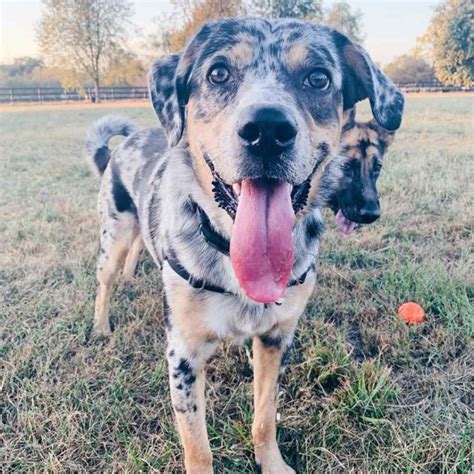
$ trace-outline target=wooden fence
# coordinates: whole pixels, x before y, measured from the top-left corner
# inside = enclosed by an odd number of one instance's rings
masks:
[[[80,89],[65,89],[58,87],[42,87],[38,88],[0,88],[0,104],[29,103],[70,102],[96,102],[95,90],[90,88]],[[100,90],[100,101],[141,100],[148,99],[148,91],[146,87],[102,87]],[[411,83],[410,82],[397,84],[400,89],[404,92],[442,92],[465,91],[474,91],[473,87],[469,89],[451,86],[446,86],[438,82],[427,82]]]
[[[65,89],[58,87],[43,87],[39,88],[0,88],[0,104],[29,103],[68,102],[96,102],[95,90],[90,88],[80,89]],[[102,87],[100,90],[100,100],[105,101],[128,100],[142,100],[148,98],[148,91],[146,87]]]
[[[430,81],[426,82],[400,82],[396,84],[403,92],[472,92],[474,88],[461,88],[463,87],[445,85],[438,81]]]

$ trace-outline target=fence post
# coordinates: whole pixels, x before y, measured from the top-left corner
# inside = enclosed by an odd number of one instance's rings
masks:
[[[37,91],[38,98],[38,102],[41,103],[42,101],[41,92],[41,88],[38,88]]]
[[[10,88],[10,103],[13,104],[14,102],[13,89]]]

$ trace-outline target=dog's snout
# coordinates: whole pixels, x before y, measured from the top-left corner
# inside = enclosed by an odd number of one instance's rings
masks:
[[[296,122],[289,112],[279,107],[260,106],[258,107],[254,106],[247,109],[242,116],[238,128],[238,134],[252,152],[260,152],[272,155],[282,153],[288,149],[294,144],[297,133],[297,127]]]
[[[380,206],[378,202],[370,202],[363,206],[359,211],[360,222],[365,224],[369,224],[377,220],[380,216]]]

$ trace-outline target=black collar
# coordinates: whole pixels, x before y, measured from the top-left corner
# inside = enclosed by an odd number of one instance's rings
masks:
[[[181,264],[173,250],[169,250],[168,254],[164,258],[168,263],[173,271],[188,282],[194,289],[203,290],[229,295],[238,296],[223,288],[209,283],[204,280],[193,277]],[[200,222],[199,228],[202,235],[208,244],[226,256],[229,256],[230,243],[225,237],[218,233],[212,225],[208,216],[201,207],[194,203],[195,208],[199,214]],[[290,280],[287,286],[290,287],[303,284],[305,282],[307,275],[316,269],[313,261],[305,272],[298,278]]]
[[[199,226],[201,233],[208,244],[223,254],[227,256],[229,255],[230,248],[230,244],[228,240],[216,231],[212,225],[209,218],[202,208],[196,204],[196,208],[198,212],[200,219],[200,226]]]

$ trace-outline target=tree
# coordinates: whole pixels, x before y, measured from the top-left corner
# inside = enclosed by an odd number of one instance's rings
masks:
[[[422,37],[421,41],[430,46],[433,59],[436,76],[442,83],[464,87],[471,87],[474,83],[474,33],[473,29],[474,17],[474,6],[471,0],[446,0],[437,7],[426,34]]]
[[[361,23],[362,13],[360,10],[352,11],[351,7],[347,1],[342,0],[335,3],[327,12],[324,19],[324,23],[347,36],[349,39],[357,43],[362,43],[364,39]]]
[[[325,13],[322,0],[255,0],[251,2],[244,0],[174,0],[175,9],[172,14],[155,19],[157,26],[157,33],[151,36],[150,43],[154,51],[167,54],[181,50],[189,39],[206,21],[223,17],[233,17],[243,15],[255,15],[267,18],[296,18],[317,23],[325,23],[337,29],[356,42],[362,42],[361,14],[358,10],[353,12],[349,4],[342,0],[337,3]]]
[[[172,51],[178,51],[182,49],[190,38],[197,32],[203,23],[210,20],[221,18],[238,16],[242,11],[242,4],[241,0],[182,0],[178,3],[183,16],[187,19],[182,27],[171,32],[169,36],[169,49]]]
[[[318,22],[322,21],[323,17],[322,0],[255,0],[253,4],[256,14],[268,18],[297,18],[309,21]]]
[[[8,71],[8,75],[11,77],[28,75],[32,73],[36,68],[43,66],[43,62],[41,59],[29,57],[25,56],[25,57],[14,58],[13,64],[4,66]]]
[[[397,57],[384,68],[384,72],[396,83],[418,82],[427,82],[435,80],[434,68],[423,58],[414,54],[406,54]]]
[[[68,70],[77,73],[77,79],[84,75],[95,84],[95,100],[100,100],[99,89],[102,76],[109,63],[120,55],[124,47],[129,19],[132,14],[132,4],[126,0],[43,0],[44,11],[37,32],[40,48],[50,65]]]
[[[203,23],[210,20],[227,17],[233,17],[241,15],[245,13],[243,7],[242,0],[174,0],[174,11],[170,14],[161,17],[155,18],[158,28],[157,34],[152,35],[150,39],[153,49],[166,54],[179,51],[184,47],[187,42],[199,29]],[[168,25],[164,27],[161,25]]]
[[[111,62],[104,74],[103,79],[103,83],[107,85],[124,86],[136,85],[140,80],[145,78],[146,74],[145,68],[137,56],[131,53],[125,53]]]

